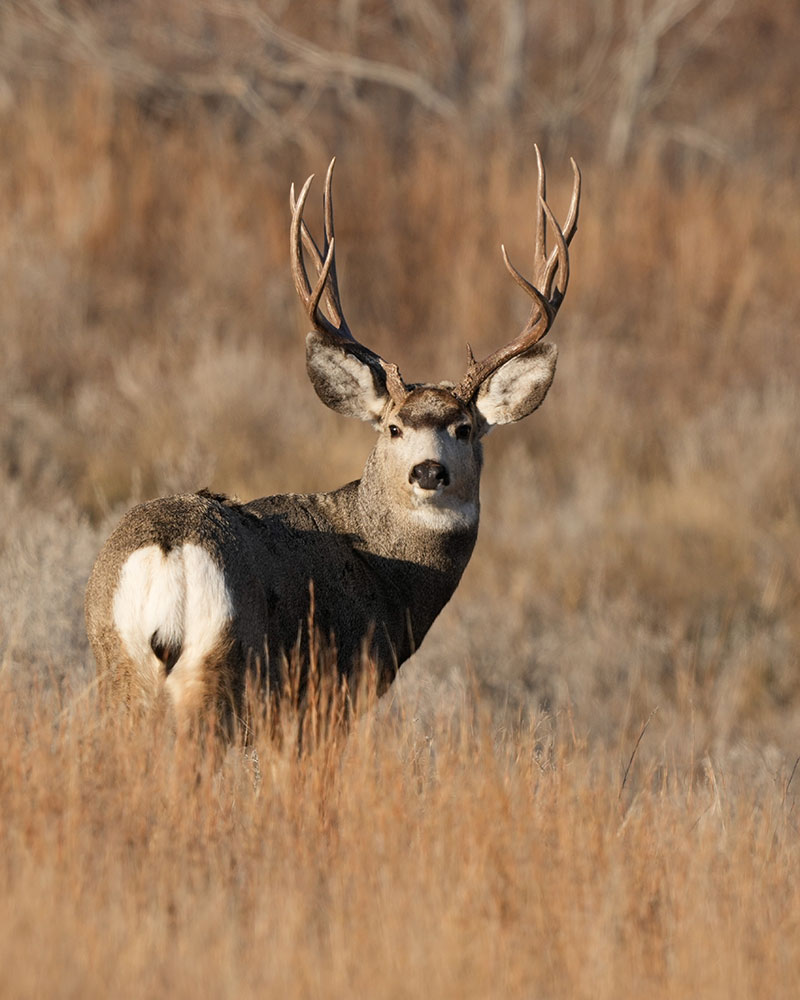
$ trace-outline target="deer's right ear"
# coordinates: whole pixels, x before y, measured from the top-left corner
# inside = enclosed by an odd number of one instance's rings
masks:
[[[328,407],[341,414],[377,424],[390,397],[387,391],[383,372],[360,360],[351,353],[316,332],[310,332],[306,339],[306,361],[308,375],[318,396]]]

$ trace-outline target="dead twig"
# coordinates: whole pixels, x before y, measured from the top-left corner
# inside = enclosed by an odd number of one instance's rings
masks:
[[[643,725],[634,746],[629,760],[624,772],[623,778],[618,796],[618,800],[620,799],[624,790],[630,770],[642,739],[652,719],[659,709],[657,705],[652,711]]]
[[[800,763],[800,756],[798,756],[795,762],[789,777],[786,783],[783,796],[783,803],[784,805],[788,796],[789,788],[797,770],[798,766]]]

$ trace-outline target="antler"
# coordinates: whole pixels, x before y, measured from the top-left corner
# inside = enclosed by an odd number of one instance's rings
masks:
[[[316,331],[325,337],[336,342],[345,350],[373,369],[380,369],[384,376],[387,389],[395,402],[402,402],[408,391],[396,365],[387,362],[353,337],[342,311],[336,271],[332,192],[332,179],[335,162],[335,156],[328,167],[323,195],[324,228],[322,250],[318,247],[303,219],[303,212],[314,175],[309,176],[296,199],[294,184],[290,190],[290,205],[292,213],[290,232],[290,246],[293,277],[298,294]],[[312,260],[317,273],[316,280],[312,287],[304,262],[303,247]],[[328,316],[320,308],[322,302]]]
[[[521,333],[513,340],[478,363],[468,346],[469,368],[453,393],[464,402],[469,402],[484,381],[506,362],[524,353],[545,336],[551,327],[566,292],[569,276],[569,262],[568,247],[577,229],[580,196],[581,176],[575,160],[571,159],[574,178],[572,195],[565,228],[561,229],[546,201],[546,178],[540,150],[535,146],[538,170],[538,197],[533,274],[533,282],[527,281],[509,260],[505,247],[501,248],[506,267],[514,279],[534,301],[529,318]],[[556,244],[548,257],[546,248],[547,222],[552,228]]]

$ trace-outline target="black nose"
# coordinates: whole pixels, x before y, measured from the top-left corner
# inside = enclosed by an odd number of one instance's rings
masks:
[[[409,475],[409,482],[418,485],[423,489],[432,490],[449,485],[449,475],[445,466],[433,460],[426,460],[413,467]]]

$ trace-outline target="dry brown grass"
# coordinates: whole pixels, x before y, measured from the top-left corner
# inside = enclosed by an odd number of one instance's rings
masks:
[[[5,995],[30,996],[541,997],[790,997],[800,972],[797,826],[792,775],[783,770],[771,780],[732,781],[707,758],[689,765],[660,759],[647,748],[648,731],[626,776],[622,760],[569,735],[544,739],[535,724],[499,736],[480,716],[455,725],[441,719],[422,737],[405,722],[368,715],[344,743],[335,731],[298,753],[290,739],[282,749],[257,732],[258,764],[235,750],[216,774],[157,722],[138,730],[98,711],[90,699],[54,716],[54,699],[42,694],[22,705],[7,694],[1,709],[6,740],[0,764],[0,926],[0,987]]]
[[[305,3],[132,2],[37,1],[0,7],[0,662],[6,747],[0,758],[0,991],[10,995],[190,992],[310,994],[792,996],[797,980],[797,839],[790,772],[800,750],[800,226],[796,182],[796,67],[800,22],[793,0],[702,0],[648,44],[667,0],[644,3],[338,3],[313,20]],[[288,186],[338,153],[337,230],[344,304],[352,327],[414,380],[459,376],[467,340],[484,353],[517,329],[526,308],[498,256],[501,240],[521,266],[529,254],[533,140],[543,144],[557,215],[564,211],[572,153],[584,168],[585,190],[570,291],[553,335],[561,349],[557,379],[541,413],[488,439],[481,537],[462,584],[374,724],[355,734],[341,763],[262,748],[260,783],[238,756],[197,783],[159,734],[129,733],[93,710],[81,601],[93,555],[123,508],[146,495],[205,486],[243,496],[334,487],[358,475],[372,435],[323,409],[304,376],[301,322],[286,264]],[[657,707],[620,799],[621,776],[643,723]],[[516,9],[528,15],[519,49],[502,36]],[[389,84],[376,82],[376,63],[405,70]]]

